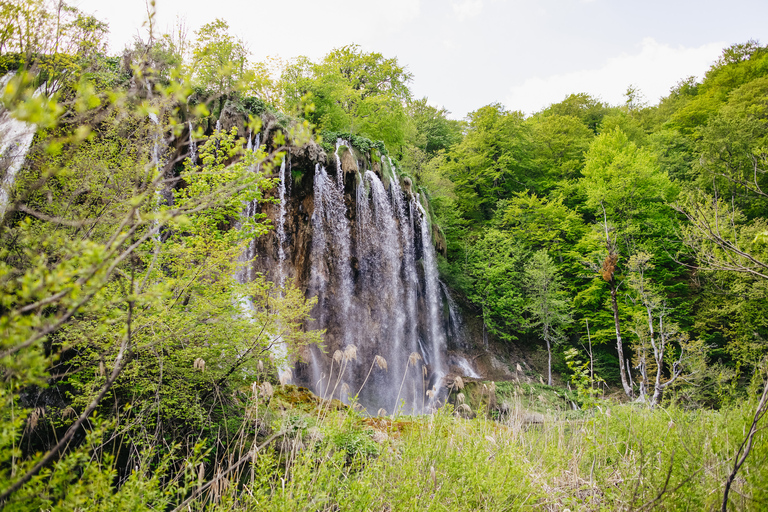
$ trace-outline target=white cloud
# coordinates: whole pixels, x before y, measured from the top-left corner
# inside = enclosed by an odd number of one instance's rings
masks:
[[[614,105],[623,103],[625,91],[630,84],[636,86],[648,101],[653,104],[669,93],[670,89],[679,81],[690,76],[702,77],[704,73],[719,55],[726,43],[720,42],[709,43],[696,48],[674,47],[658,42],[651,38],[645,38],[640,45],[639,52],[632,54],[624,53],[616,57],[609,58],[601,68],[527,79],[522,84],[511,87],[505,102],[509,109],[521,110],[529,114],[540,110],[553,103],[561,101],[569,94],[585,92]]]
[[[470,18],[478,16],[483,10],[483,0],[460,0],[462,1],[452,3],[453,12],[460,22]]]

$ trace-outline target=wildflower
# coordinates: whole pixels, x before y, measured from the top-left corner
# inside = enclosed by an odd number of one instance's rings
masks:
[[[409,364],[412,366],[416,366],[417,362],[421,360],[422,359],[420,355],[416,352],[412,352],[409,357]]]
[[[381,356],[376,354],[375,358],[375,362],[376,364],[380,369],[387,370],[387,361]]]

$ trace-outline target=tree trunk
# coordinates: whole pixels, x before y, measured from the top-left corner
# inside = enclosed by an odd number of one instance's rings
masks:
[[[551,368],[552,364],[552,359],[550,343],[549,339],[547,337],[546,341],[548,353],[548,385],[551,386],[553,385],[552,378],[552,372]]]
[[[548,333],[548,326],[546,322],[544,325],[544,338],[546,342],[548,355],[548,378],[547,383],[549,386],[553,386],[552,377],[552,369],[551,371],[552,362],[551,345]]]
[[[611,297],[611,302],[614,319],[617,343],[617,351],[619,359],[620,372],[622,383],[622,385],[626,395],[631,398],[633,395],[631,386],[628,384],[627,375],[627,369],[625,365],[625,361],[623,351],[623,345],[621,336],[619,315],[617,299],[617,292],[615,280],[611,279],[608,283],[610,287]]]

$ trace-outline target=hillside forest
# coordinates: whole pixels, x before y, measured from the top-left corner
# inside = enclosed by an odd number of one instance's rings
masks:
[[[702,78],[684,77],[655,105],[630,85],[622,105],[610,105],[580,90],[529,116],[498,103],[480,106],[463,120],[411,92],[408,64],[350,43],[317,60],[304,57],[256,62],[225,20],[217,18],[190,34],[182,25],[170,33],[157,33],[150,10],[147,33],[116,55],[106,51],[108,25],[70,5],[43,0],[13,0],[0,4],[0,382],[0,508],[13,510],[765,510],[768,505],[768,383],[768,47],[752,40],[728,46]],[[389,162],[429,219],[439,278],[474,329],[470,354],[493,353],[518,378],[501,380],[452,375],[425,395],[443,393],[429,414],[367,411],[347,385],[348,400],[330,399],[289,382],[311,346],[322,347],[328,335],[315,320],[324,305],[295,278],[273,283],[265,273],[248,273],[248,246],[278,229],[260,206],[280,204],[286,162],[332,162],[341,141]],[[416,372],[424,354],[414,352],[398,366],[380,357],[363,362],[365,382],[390,368]],[[340,376],[356,357],[362,341],[328,356]],[[294,189],[311,179],[294,163]]]

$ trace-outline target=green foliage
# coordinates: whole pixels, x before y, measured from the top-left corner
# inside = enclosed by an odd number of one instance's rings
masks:
[[[604,379],[590,371],[591,361],[582,362],[579,352],[574,347],[564,351],[567,368],[572,372],[570,379],[576,388],[581,404],[585,407],[594,407],[598,403],[596,399],[601,393],[600,385],[605,383]]]
[[[585,93],[580,93],[570,95],[561,102],[551,105],[541,112],[545,114],[563,117],[565,116],[577,118],[588,128],[597,134],[604,116],[612,110],[605,104],[592,97]]]
[[[467,255],[467,263],[465,270],[472,280],[472,286],[468,297],[482,308],[483,319],[489,331],[505,340],[514,340],[524,327],[523,312],[524,305],[523,276],[523,265],[528,252],[519,241],[496,229],[488,229],[477,238]]]
[[[479,222],[491,219],[497,199],[509,198],[515,192],[532,187],[534,177],[530,171],[530,147],[529,130],[520,112],[507,112],[500,104],[491,104],[470,114],[467,132],[462,142],[453,146],[447,154],[443,173],[454,182],[457,205],[465,216]]]
[[[33,96],[34,76],[21,72],[3,91],[3,103],[17,118],[38,124],[41,130],[11,193],[0,224],[0,358],[5,377],[1,388],[0,489],[6,504],[65,510],[95,507],[121,509],[166,508],[184,495],[195,471],[180,460],[195,464],[202,444],[214,447],[211,457],[222,458],[246,415],[237,393],[265,370],[260,360],[278,338],[292,355],[304,343],[318,342],[318,333],[304,331],[304,322],[315,303],[289,284],[279,290],[262,278],[246,283],[238,283],[239,257],[247,243],[270,228],[257,217],[232,230],[246,200],[262,202],[275,181],[267,177],[285,154],[245,153],[235,130],[214,135],[200,148],[200,166],[185,161],[182,169],[163,169],[164,136],[179,130],[178,108],[191,91],[186,83],[167,83],[141,58],[132,72],[157,94],[151,99],[138,98],[125,90],[97,89],[88,79],[62,93],[72,100],[62,105],[56,96]],[[304,136],[301,126],[291,133],[294,141]],[[70,123],[60,123],[62,114],[69,116]],[[254,308],[242,309],[246,298]]]
[[[572,321],[570,314],[570,301],[562,289],[562,282],[552,258],[543,249],[534,253],[526,265],[524,281],[528,300],[526,306],[527,311],[531,314],[530,327],[541,327],[543,339],[549,344],[561,342],[563,338],[562,328]]]
[[[236,90],[239,81],[244,80],[248,53],[243,41],[228,33],[229,25],[223,19],[217,19],[200,28],[196,33],[196,40],[192,50],[192,75],[195,83],[217,94],[225,94]]]
[[[532,194],[527,191],[514,193],[511,199],[497,202],[497,217],[499,226],[509,233],[512,237],[526,241],[528,246],[535,249],[546,249],[550,254],[554,255],[562,262],[564,258],[575,258],[573,247],[586,231],[582,218],[576,213],[563,204],[563,197],[558,197],[549,199]]]
[[[582,183],[587,195],[586,206],[599,210],[603,207],[610,220],[620,223],[625,236],[633,236],[637,230],[653,226],[657,229],[663,228],[655,222],[664,222],[669,215],[667,203],[675,199],[676,190],[666,175],[658,170],[650,153],[637,147],[619,128],[596,137],[587,154]]]
[[[362,510],[557,508],[712,509],[752,411],[746,380],[758,381],[768,338],[767,224],[765,215],[768,51],[753,41],[728,48],[702,81],[683,79],[657,107],[646,107],[631,87],[626,106],[612,108],[585,94],[574,94],[528,118],[492,103],[470,114],[466,123],[450,120],[447,111],[411,97],[409,71],[395,59],[350,44],[318,60],[249,62],[246,47],[220,18],[200,28],[190,51],[182,34],[151,36],[119,57],[103,57],[106,25],[66,4],[26,0],[0,4],[0,71],[18,71],[2,92],[2,104],[15,118],[36,124],[39,130],[0,223],[0,480],[7,510],[168,509],[191,497],[191,509]],[[398,421],[364,418],[339,403],[324,403],[296,387],[274,390],[268,380],[279,360],[264,364],[269,347],[279,338],[291,355],[320,336],[303,328],[314,302],[289,283],[282,290],[260,277],[247,283],[238,282],[244,245],[270,228],[263,216],[241,221],[242,202],[266,202],[275,181],[268,177],[286,154],[244,154],[242,134],[220,131],[201,144],[199,164],[162,165],[166,136],[178,136],[190,116],[212,123],[225,107],[253,120],[270,113],[280,128],[274,142],[309,140],[310,123],[323,131],[327,153],[339,137],[371,159],[390,154],[399,160],[398,173],[429,201],[429,215],[447,241],[447,258],[439,258],[444,279],[478,307],[487,330],[502,342],[514,342],[535,325],[548,343],[593,341],[594,369],[609,382],[618,382],[612,297],[628,351],[649,371],[655,363],[666,378],[681,347],[692,354],[690,379],[671,388],[668,397],[689,409],[654,411],[596,401],[592,376],[574,348],[563,353],[577,395],[542,385],[498,384],[498,396],[540,413],[549,424],[543,430],[507,416],[506,424],[454,418],[444,409],[434,416]],[[766,500],[765,432],[760,430],[731,505],[747,509]],[[650,362],[650,328],[660,335],[662,320],[676,331],[667,353]],[[571,401],[597,407],[564,416]],[[641,284],[635,264],[641,256],[646,264]],[[255,454],[246,465],[234,466],[243,454]],[[307,120],[296,124],[277,107]]]
[[[578,178],[584,163],[584,154],[595,134],[579,118],[572,115],[544,115],[540,114],[529,119],[532,129],[532,137],[535,148],[533,166],[544,171],[542,179],[534,184],[534,190],[541,193],[549,191],[558,181]]]
[[[349,132],[337,131],[323,131],[321,135],[322,140],[329,144],[330,154],[335,151],[335,141],[340,138],[351,143],[354,148],[366,154],[370,153],[374,149],[385,156],[388,152],[385,143],[380,140],[372,140],[364,136],[354,134]]]
[[[407,123],[406,103],[410,96],[410,91],[407,86],[412,77],[394,58],[386,58],[380,53],[365,53],[358,45],[349,45],[334,50],[318,63],[314,63],[305,57],[300,57],[283,70],[281,79],[284,105],[288,111],[303,112],[307,119],[321,131],[331,131],[348,132],[384,142],[392,150],[398,151],[405,141],[405,127]],[[305,109],[306,104],[311,104],[311,108]]]

